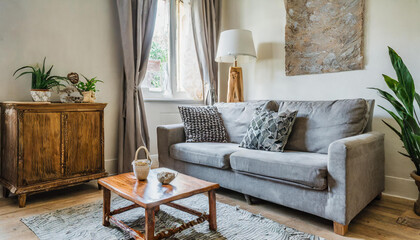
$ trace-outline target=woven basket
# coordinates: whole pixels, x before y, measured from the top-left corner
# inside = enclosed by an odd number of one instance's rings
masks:
[[[151,164],[151,160],[149,152],[146,147],[142,146],[138,148],[135,154],[135,158],[133,162],[132,161],[133,170],[134,174],[138,180],[146,180],[148,176],[150,170]],[[145,151],[147,158],[148,159],[138,159],[137,160],[139,151],[143,149]]]

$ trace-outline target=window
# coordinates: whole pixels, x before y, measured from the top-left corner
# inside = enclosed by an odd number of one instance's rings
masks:
[[[192,30],[191,13],[190,0],[159,0],[158,3],[156,20],[154,34],[145,78],[141,85],[145,98],[167,98],[184,99],[203,100],[203,86],[199,68]]]

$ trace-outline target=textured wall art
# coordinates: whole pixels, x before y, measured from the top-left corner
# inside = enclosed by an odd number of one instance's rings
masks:
[[[285,0],[287,14],[286,33],[286,42],[285,46],[286,54],[286,75],[290,76],[306,74],[313,74],[363,69],[363,22],[364,0]]]

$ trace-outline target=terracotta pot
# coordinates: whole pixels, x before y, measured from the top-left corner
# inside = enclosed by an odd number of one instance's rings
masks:
[[[51,97],[51,91],[48,89],[33,89],[30,91],[31,95],[31,96],[34,102],[49,102]]]
[[[416,174],[416,171],[414,171],[411,173],[411,177],[414,179],[419,191],[418,199],[417,200],[414,204],[414,212],[418,215],[420,216],[420,176]]]
[[[84,91],[86,92],[82,92],[84,99],[83,97],[83,102],[86,103],[94,103],[96,100],[96,96],[95,92],[91,91]]]

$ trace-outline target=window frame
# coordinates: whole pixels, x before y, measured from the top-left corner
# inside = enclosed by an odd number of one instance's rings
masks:
[[[168,0],[170,5],[169,8],[169,61],[168,65],[169,71],[169,83],[168,81],[169,94],[164,94],[164,90],[159,92],[153,91],[146,87],[139,86],[143,94],[145,101],[154,101],[158,102],[167,101],[175,101],[195,103],[201,103],[205,100],[198,100],[192,99],[188,96],[186,92],[178,91],[177,61],[178,55],[177,56],[178,33],[177,29],[178,25],[178,4],[183,0]],[[204,95],[204,88],[203,93]]]

